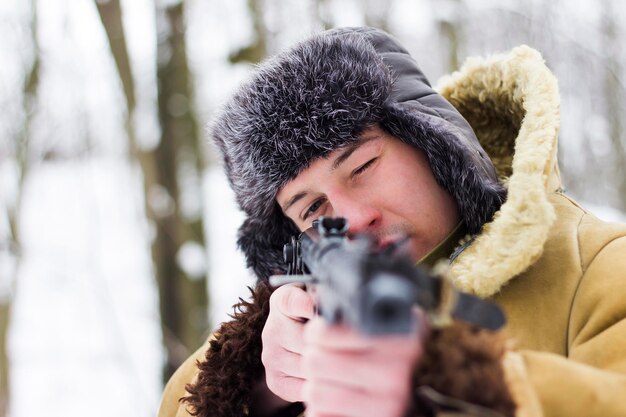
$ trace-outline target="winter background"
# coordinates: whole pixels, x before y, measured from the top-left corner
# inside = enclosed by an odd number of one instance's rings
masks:
[[[166,188],[143,192],[144,171],[129,153],[129,127],[124,92],[98,8],[118,0],[1,0],[0,5],[0,295],[3,353],[0,404],[0,417],[154,416],[163,386],[163,370],[172,350],[163,323],[151,247],[158,235],[147,210],[174,210]],[[185,0],[181,26],[193,85],[191,97],[176,96],[168,102],[170,113],[195,112],[202,144],[204,128],[214,111],[254,66],[247,59],[234,59],[232,53],[253,50],[263,33],[265,53],[272,53],[323,27],[370,24],[387,28],[409,48],[433,83],[468,56],[507,50],[523,42],[540,50],[559,80],[563,102],[560,156],[567,188],[599,216],[610,221],[626,221],[626,157],[623,127],[626,52],[623,48],[626,7],[621,1],[386,0]],[[177,170],[181,199],[176,201],[185,217],[203,219],[204,242],[187,241],[168,255],[189,280],[201,282],[208,299],[207,307],[182,319],[204,323],[204,334],[196,335],[197,345],[179,343],[178,361],[196,348],[209,331],[227,318],[233,304],[253,281],[234,245],[236,229],[242,218],[209,145],[199,150],[204,161],[195,177],[184,169]],[[135,109],[130,123],[138,148],[151,151],[163,139],[158,103],[157,62],[166,59],[157,54],[162,13],[181,4],[179,0],[120,0],[123,25],[134,83]],[[36,104],[28,93],[28,75],[37,61]]]

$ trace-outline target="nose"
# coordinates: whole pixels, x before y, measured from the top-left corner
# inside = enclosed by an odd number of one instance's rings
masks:
[[[348,194],[339,193],[329,197],[333,210],[333,216],[338,217],[343,217],[347,219],[349,226],[348,235],[351,236],[364,233],[373,232],[380,223],[382,218],[380,210],[373,204],[365,198]]]

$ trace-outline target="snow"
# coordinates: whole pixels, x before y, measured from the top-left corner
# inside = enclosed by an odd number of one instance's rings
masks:
[[[155,414],[162,387],[160,378],[164,355],[161,339],[157,294],[152,275],[143,209],[138,172],[119,160],[91,158],[43,165],[31,174],[24,188],[23,209],[20,225],[22,232],[22,260],[17,279],[8,347],[11,359],[12,403],[11,415],[16,417],[37,415],[70,417],[84,415],[86,406],[92,416],[149,416]]]

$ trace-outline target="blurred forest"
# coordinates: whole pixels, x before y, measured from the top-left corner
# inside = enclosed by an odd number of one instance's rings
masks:
[[[0,293],[0,416],[81,415],[95,401],[105,404],[95,414],[123,416],[154,415],[163,383],[186,356],[199,347],[251,281],[235,252],[233,240],[238,215],[203,130],[214,111],[258,61],[318,29],[349,25],[373,25],[390,31],[406,45],[434,84],[440,76],[458,68],[466,57],[504,51],[523,43],[538,49],[558,78],[562,97],[562,124],[559,153],[565,185],[570,193],[603,213],[626,212],[626,135],[623,120],[626,96],[625,4],[618,0],[528,0],[230,0],[4,0],[0,6]],[[33,404],[32,398],[45,399],[43,407]]]

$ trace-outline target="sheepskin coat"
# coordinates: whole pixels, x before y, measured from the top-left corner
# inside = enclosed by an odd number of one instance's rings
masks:
[[[557,83],[537,52],[523,45],[506,54],[468,60],[460,70],[440,82],[438,89],[469,121],[508,189],[508,199],[491,221],[450,266],[449,276],[460,289],[497,301],[507,313],[508,322],[505,332],[516,346],[502,359],[506,383],[518,405],[517,416],[626,416],[626,303],[622,300],[626,291],[626,225],[603,223],[566,195],[562,188],[556,159],[559,124],[559,100]],[[187,406],[177,400],[186,395],[185,385],[197,380],[199,372],[196,362],[206,357],[204,346],[191,357],[172,378],[165,389],[159,417],[190,416]],[[248,346],[243,341],[234,347]]]
[[[626,416],[626,241],[626,225],[604,223],[583,208],[563,192],[556,158],[559,123],[559,99],[557,83],[537,52],[527,47],[518,47],[508,54],[467,61],[462,69],[441,81],[438,89],[468,120],[508,188],[508,200],[472,244],[452,264],[450,274],[455,284],[461,289],[495,301],[504,308],[508,320],[507,333],[516,344],[524,368],[540,400],[544,416],[592,417],[597,416]]]

